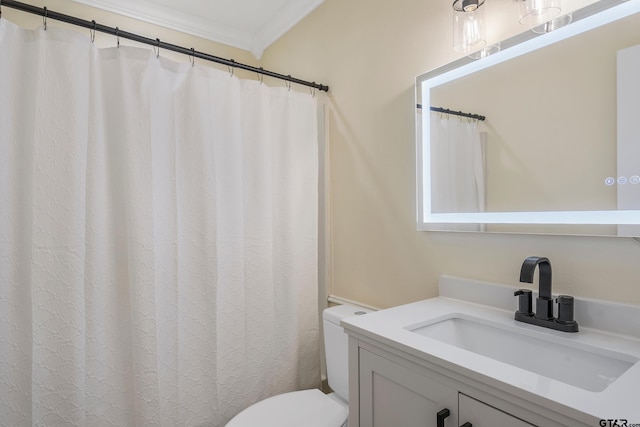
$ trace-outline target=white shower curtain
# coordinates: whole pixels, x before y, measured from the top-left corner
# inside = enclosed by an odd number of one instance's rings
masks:
[[[311,95],[237,79],[226,72],[157,58],[150,49],[123,48],[96,49],[87,35],[54,28],[26,31],[0,18],[0,418],[0,425],[220,426],[246,406],[272,394],[316,386],[319,380],[317,302],[317,104]]]
[[[486,203],[486,167],[485,163],[486,139],[486,132],[482,132],[477,120],[435,112],[431,112],[430,146],[431,150],[431,199],[432,213],[459,213],[484,212]],[[443,228],[461,231],[481,231],[483,227],[476,224],[448,224]]]

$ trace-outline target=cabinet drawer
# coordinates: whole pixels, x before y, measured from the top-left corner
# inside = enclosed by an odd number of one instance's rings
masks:
[[[474,427],[532,427],[534,425],[524,421],[509,414],[459,392],[459,421],[461,425],[469,423]]]

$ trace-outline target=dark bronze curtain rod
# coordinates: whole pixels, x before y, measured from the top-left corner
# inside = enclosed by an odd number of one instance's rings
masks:
[[[456,111],[444,108],[431,106],[429,110],[436,112],[453,115],[475,119],[483,122],[486,118],[485,116],[471,113],[467,113],[460,111]],[[417,104],[417,109],[422,109],[422,104]]]
[[[171,51],[183,54],[194,58],[198,58],[224,65],[249,71],[286,81],[288,85],[293,83],[328,92],[329,88],[328,86],[299,79],[267,70],[261,67],[255,67],[228,59],[222,58],[197,51],[191,48],[187,48],[164,42],[159,39],[152,39],[129,32],[99,24],[94,21],[89,21],[49,10],[46,7],[42,8],[12,0],[0,0],[0,17],[2,6],[41,16],[45,19],[51,19],[86,28],[90,30],[110,34],[122,38],[153,46],[154,48]]]

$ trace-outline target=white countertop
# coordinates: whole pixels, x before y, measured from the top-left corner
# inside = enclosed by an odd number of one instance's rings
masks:
[[[613,333],[617,320],[625,323],[621,330],[640,333],[640,307],[604,302],[576,298],[576,319],[580,325],[580,333],[565,333],[516,321],[513,316],[517,301],[513,294],[515,287],[503,286],[444,276],[441,280],[440,297],[409,304],[343,320],[342,324],[347,332],[380,342],[409,354],[540,405],[547,406],[560,410],[564,407],[572,408],[597,419],[627,419],[629,424],[640,423],[640,362],[636,363],[601,392],[588,391],[442,342],[413,332],[406,327],[413,325],[422,324],[455,314],[474,317],[517,328],[527,334],[543,334],[551,341],[569,342],[621,353],[640,359],[640,337]],[[463,300],[475,299],[485,303],[495,300],[497,307]],[[595,329],[598,325],[598,317],[603,317],[603,328]],[[616,312],[622,313],[622,319],[616,319]],[[514,307],[508,309],[503,307],[510,304]]]

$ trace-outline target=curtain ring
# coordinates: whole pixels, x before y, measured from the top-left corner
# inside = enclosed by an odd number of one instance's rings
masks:
[[[310,87],[309,89],[312,96],[313,97],[315,98],[316,92],[316,88],[314,87]],[[315,82],[312,83],[315,84]]]
[[[115,29],[115,34],[117,41],[117,48],[121,47],[120,46],[119,29],[117,26]]]
[[[291,75],[286,76],[288,77],[286,81],[285,80],[286,84],[288,91],[292,90],[291,89],[292,84],[291,81]]]
[[[264,79],[263,75],[262,70],[263,72],[263,67],[261,67],[259,68],[260,72],[256,73],[258,74],[258,78],[260,82],[261,86],[263,83],[263,77]]]
[[[95,20],[90,21],[93,23],[93,29],[90,29],[91,38],[91,42],[93,43],[95,42],[96,28],[97,25]]]
[[[235,68],[235,61],[236,60],[232,59],[229,61],[233,64],[232,65],[228,65],[229,73],[230,73],[230,77],[233,77]]]
[[[44,7],[43,10],[44,10],[43,21],[44,31],[48,30],[47,29],[47,25],[48,11],[47,7]]]
[[[192,53],[190,57],[191,61],[191,66],[194,67],[195,65],[195,52],[194,48],[191,48],[191,51]]]
[[[159,58],[160,50],[160,43],[161,43],[159,38],[156,39],[157,43],[157,47],[156,58]]]

